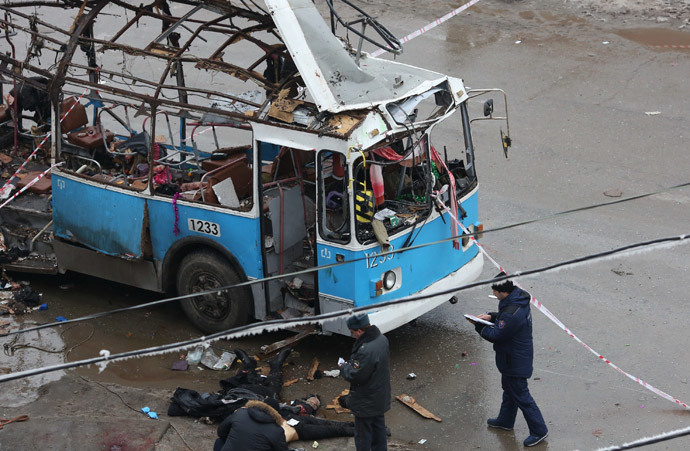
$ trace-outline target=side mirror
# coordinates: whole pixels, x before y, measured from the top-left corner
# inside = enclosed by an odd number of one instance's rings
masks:
[[[502,144],[505,157],[508,158],[508,148],[512,146],[512,141],[510,137],[504,133],[502,129],[500,131]]]
[[[484,104],[484,116],[487,117],[491,116],[494,110],[493,99],[488,99]]]

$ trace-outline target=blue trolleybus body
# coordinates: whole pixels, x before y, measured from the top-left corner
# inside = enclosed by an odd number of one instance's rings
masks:
[[[255,319],[309,315],[377,304],[413,295],[424,299],[389,308],[373,309],[372,320],[385,332],[403,325],[453,297],[453,289],[476,279],[482,271],[482,258],[464,230],[480,232],[477,179],[471,122],[480,119],[508,120],[493,115],[493,101],[485,102],[483,117],[470,118],[468,103],[492,90],[468,90],[461,79],[376,57],[361,50],[363,43],[381,44],[398,53],[400,46],[381,25],[373,38],[357,33],[353,43],[337,36],[339,20],[345,31],[354,27],[333,10],[329,26],[311,0],[265,0],[265,6],[251,9],[246,2],[168,2],[173,10],[141,9],[122,2],[89,2],[75,27],[54,25],[53,40],[62,41],[60,65],[45,67],[31,55],[1,55],[0,71],[44,92],[51,102],[52,120],[37,120],[37,130],[52,122],[52,179],[51,220],[39,233],[53,232],[49,250],[44,252],[56,272],[75,271],[159,292],[185,294],[206,293],[180,302],[186,315],[204,332],[223,331]],[[16,20],[47,24],[48,18],[2,7]],[[322,324],[325,332],[350,334],[342,320]],[[257,283],[227,290],[213,290],[253,279]],[[125,18],[134,13],[141,22],[138,28]],[[502,133],[505,151],[510,139]],[[453,227],[456,217],[464,227]]]

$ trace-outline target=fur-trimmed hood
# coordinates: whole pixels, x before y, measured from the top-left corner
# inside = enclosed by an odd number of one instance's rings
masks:
[[[266,423],[274,422],[279,425],[283,422],[283,418],[281,416],[274,408],[263,402],[255,400],[251,400],[245,405],[251,418],[257,422]]]

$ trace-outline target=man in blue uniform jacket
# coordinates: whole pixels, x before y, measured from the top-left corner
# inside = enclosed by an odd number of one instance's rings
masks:
[[[517,287],[509,280],[492,286],[493,293],[499,301],[498,311],[476,316],[481,319],[492,322],[494,326],[488,326],[471,320],[481,337],[493,343],[496,365],[502,376],[503,400],[498,416],[487,420],[488,426],[512,431],[516,417],[518,408],[521,410],[528,425],[530,434],[523,442],[525,446],[535,446],[547,437],[548,431],[541,413],[528,389],[527,378],[532,376],[533,362],[532,320],[530,310],[530,294]]]

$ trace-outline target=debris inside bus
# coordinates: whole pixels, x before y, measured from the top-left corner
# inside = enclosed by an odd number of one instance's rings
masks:
[[[0,113],[0,134],[2,174],[0,228],[9,248],[25,252],[29,257],[5,263],[9,270],[50,273],[79,272],[159,292],[207,293],[181,302],[185,312],[200,329],[210,333],[243,324],[251,318],[293,317],[372,304],[475,278],[481,269],[481,258],[451,217],[473,232],[482,229],[476,213],[477,180],[470,124],[476,120],[509,121],[493,114],[493,101],[484,105],[484,117],[470,118],[468,100],[499,90],[470,90],[461,79],[369,55],[362,45],[372,45],[400,54],[402,45],[382,24],[345,0],[341,12],[330,1],[318,6],[312,0],[218,1],[153,1],[147,4],[97,0],[82,2],[53,1],[7,2],[0,5],[0,33],[11,51],[0,54],[0,79],[4,103]],[[360,258],[360,263],[209,294],[214,288]],[[449,299],[447,295],[386,317],[381,330],[396,328]],[[380,253],[458,236],[441,251],[418,251],[413,255]],[[328,332],[349,333],[341,322],[323,326]],[[425,261],[438,263],[436,270],[414,268]],[[508,128],[501,135],[505,152],[510,144]],[[52,17],[50,10],[70,11]]]

